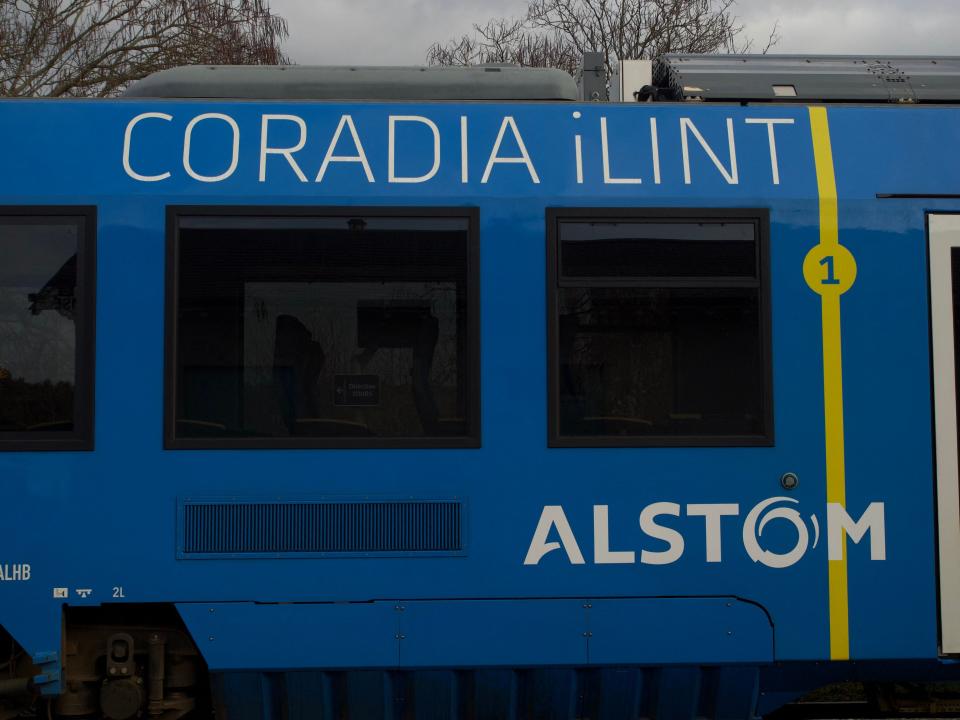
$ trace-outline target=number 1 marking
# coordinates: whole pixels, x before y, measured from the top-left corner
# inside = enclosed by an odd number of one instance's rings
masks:
[[[827,275],[825,279],[821,281],[821,284],[826,285],[840,285],[840,280],[835,277],[834,270],[834,257],[831,255],[827,255],[818,263],[822,266],[826,266],[827,270]]]

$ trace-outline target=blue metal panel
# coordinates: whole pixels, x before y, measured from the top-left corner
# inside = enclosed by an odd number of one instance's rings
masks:
[[[765,663],[773,661],[773,629],[761,608],[733,599],[646,598],[642,599],[586,600],[578,599],[544,600],[407,601],[340,604],[181,604],[177,607],[210,667],[216,670],[299,667],[320,668],[357,667],[429,668],[440,667],[634,665],[712,663]]]
[[[806,108],[792,106],[404,105],[402,113],[429,116],[441,130],[441,166],[435,179],[419,184],[387,183],[387,104],[21,101],[0,103],[0,204],[96,204],[99,210],[96,450],[90,453],[15,453],[0,455],[0,500],[9,523],[3,562],[31,562],[32,580],[0,583],[0,620],[32,653],[59,648],[60,602],[50,590],[69,587],[71,604],[176,601],[214,667],[271,669],[395,665],[400,657],[388,634],[394,627],[390,598],[432,600],[738,596],[764,607],[774,622],[777,660],[825,659],[829,654],[821,305],[802,279],[802,261],[819,234],[818,201]],[[253,205],[440,205],[480,208],[483,447],[477,450],[257,451],[180,452],[162,450],[164,278],[164,211],[167,205],[194,203]],[[757,207],[770,208],[775,446],[767,448],[546,449],[544,214],[548,206]],[[885,502],[887,560],[871,560],[866,543],[848,545],[850,645],[854,659],[934,658],[937,654],[924,210],[960,210],[957,200],[875,200],[876,192],[960,192],[960,166],[944,149],[960,146],[960,110],[953,108],[837,108],[829,110],[840,198],[840,236],[859,262],[858,281],[842,301],[848,508],[855,517],[871,502]],[[177,561],[176,498],[266,495],[282,498],[369,494],[469,498],[470,553],[467,557]],[[786,470],[799,474],[800,486],[790,494],[811,538],[806,554],[787,568],[755,563],[744,549],[744,517],[761,501],[784,494],[777,481]],[[193,181],[181,165],[184,131],[191,118],[208,112],[230,114],[241,131],[237,172],[221,183]],[[259,130],[263,113],[301,115],[310,131],[300,159],[310,182],[302,183],[283,158],[269,157],[265,182],[259,182]],[[662,549],[636,526],[640,510],[662,500],[682,505],[681,516],[664,520],[684,536],[684,552],[676,562],[658,566],[638,562],[643,550]],[[524,557],[544,505],[562,505],[586,562],[574,566],[561,549],[527,567]],[[313,182],[340,116],[351,114],[372,167],[372,184],[357,163],[332,163],[322,183]],[[197,172],[222,172],[231,147],[226,123],[211,119],[198,124],[192,149]],[[486,183],[481,176],[505,116],[517,122],[540,182],[520,163],[494,164]],[[728,183],[698,142],[689,135],[690,183],[684,173],[681,124],[690,118],[726,166],[728,119],[737,139],[738,183]],[[707,562],[704,521],[685,512],[689,503],[736,503],[740,514],[722,520],[722,561]],[[593,505],[609,506],[610,548],[636,552],[636,564],[594,564]],[[148,120],[135,128],[129,162],[142,173],[172,173],[163,182],[136,182],[122,167],[124,130],[143,112],[166,112],[173,120]],[[254,608],[253,603],[348,603],[373,605],[329,605],[340,629],[322,637],[310,611]],[[412,174],[432,150],[432,136],[410,130],[397,165]],[[760,538],[765,548],[784,553],[798,540],[792,524],[773,518]],[[741,657],[739,644],[709,634],[697,639],[699,656],[730,662]],[[643,177],[642,185],[604,183],[599,119],[607,119],[613,176]],[[759,117],[794,121],[776,129],[781,183],[773,184],[767,128],[745,122]],[[653,180],[650,120],[660,129],[661,182]],[[468,180],[461,182],[460,116],[468,118]],[[410,661],[426,662],[439,652],[412,640]],[[584,182],[577,183],[574,136],[582,135]],[[207,600],[230,620],[204,634],[209,622]],[[291,124],[277,126],[276,144],[297,142]],[[249,645],[227,640],[233,627],[244,627]],[[521,658],[530,649],[518,642],[500,657]],[[429,620],[410,611],[414,637]],[[519,152],[508,131],[502,155]],[[481,641],[477,654],[497,655]],[[347,132],[338,152],[352,150]],[[674,656],[650,652],[657,664]]]
[[[400,665],[406,668],[447,666],[466,667],[525,665],[566,665],[587,664],[588,658],[584,600],[564,600],[413,602],[401,602],[400,624],[402,637],[400,645]]]
[[[871,500],[886,499],[887,561],[871,563],[866,542],[848,546],[851,652],[856,658],[935,657],[937,652],[935,549],[929,358],[929,329],[925,209],[957,209],[957,203],[941,200],[872,200],[871,193],[960,193],[960,179],[955,176],[957,162],[937,163],[934,158],[942,149],[960,144],[960,127],[944,122],[948,113],[935,108],[914,115],[910,124],[910,149],[884,161],[853,141],[866,127],[885,136],[904,121],[888,111],[869,114],[854,108],[844,112],[830,111],[831,126],[837,143],[835,152],[842,218],[848,218],[840,235],[857,259],[859,270],[855,287],[844,296],[844,393],[847,409],[847,505],[856,518]],[[883,628],[901,628],[904,618],[927,618],[908,632],[883,632]],[[905,587],[896,578],[909,578],[910,592],[891,592],[891,587]]]
[[[211,670],[225,670],[360,667],[396,667],[398,662],[396,603],[372,603],[305,605],[258,605],[247,603],[194,604],[182,603],[177,608]]]
[[[760,663],[773,661],[773,628],[765,612],[757,606],[730,598],[703,599],[695,598],[651,598],[644,599],[590,600],[588,611],[590,664],[607,665],[648,664],[733,663]]]

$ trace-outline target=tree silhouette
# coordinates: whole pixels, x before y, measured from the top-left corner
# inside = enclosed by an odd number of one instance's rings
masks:
[[[110,96],[118,94],[131,82],[159,70],[185,64],[282,64],[288,62],[279,45],[288,35],[286,20],[272,13],[266,0],[5,0],[0,3],[0,96]]]
[[[720,51],[742,53],[754,50],[754,42],[744,36],[744,29],[734,14],[735,0],[529,0],[526,14],[519,18],[494,18],[481,25],[474,25],[473,32],[431,46],[426,53],[430,65],[515,64],[525,66],[561,68],[576,76],[583,54],[590,51],[603,53],[608,75],[621,60],[651,58],[670,52],[708,53]],[[776,24],[760,52],[765,52],[779,40]]]

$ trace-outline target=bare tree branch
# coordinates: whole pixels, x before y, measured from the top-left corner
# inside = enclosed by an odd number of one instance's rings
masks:
[[[131,82],[159,70],[183,64],[283,64],[289,61],[279,47],[288,34],[286,21],[271,12],[267,0],[0,0],[0,96],[108,96],[118,94]]]
[[[481,25],[474,25],[473,32],[456,37],[445,43],[437,42],[428,49],[426,59],[430,65],[463,65],[508,63],[516,65],[560,68],[576,76],[584,51],[602,52],[609,75],[621,60],[651,58],[670,52],[710,53],[715,52],[750,52],[754,41],[744,37],[744,28],[733,12],[736,0],[529,0],[526,14],[520,19],[494,18]],[[779,24],[775,24],[761,52],[766,52],[779,41]]]

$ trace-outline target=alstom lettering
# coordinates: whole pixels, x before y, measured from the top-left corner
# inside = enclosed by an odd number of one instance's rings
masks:
[[[752,561],[768,567],[782,569],[795,565],[820,542],[820,520],[815,513],[805,518],[797,508],[798,500],[786,497],[773,497],[761,501],[749,510],[740,524],[741,546]],[[662,549],[640,549],[638,563],[648,565],[668,565],[679,561],[685,553],[687,538],[672,522],[672,518],[703,518],[706,563],[719,563],[724,561],[724,529],[735,525],[741,514],[740,505],[732,503],[688,504],[684,506],[674,502],[655,502],[643,508],[637,518],[644,538],[652,538]],[[828,503],[826,511],[828,552],[831,560],[840,554],[847,537],[854,543],[859,543],[869,534],[870,560],[881,561],[886,559],[884,502],[872,502],[856,520],[838,503]],[[548,505],[543,508],[524,560],[524,565],[538,565],[545,555],[562,549],[571,565],[587,564],[581,545],[562,505]],[[608,505],[593,505],[593,564],[636,564],[639,554],[631,548],[622,527],[611,530]],[[788,533],[792,531],[792,546],[771,548],[763,544],[763,530],[777,520]]]

